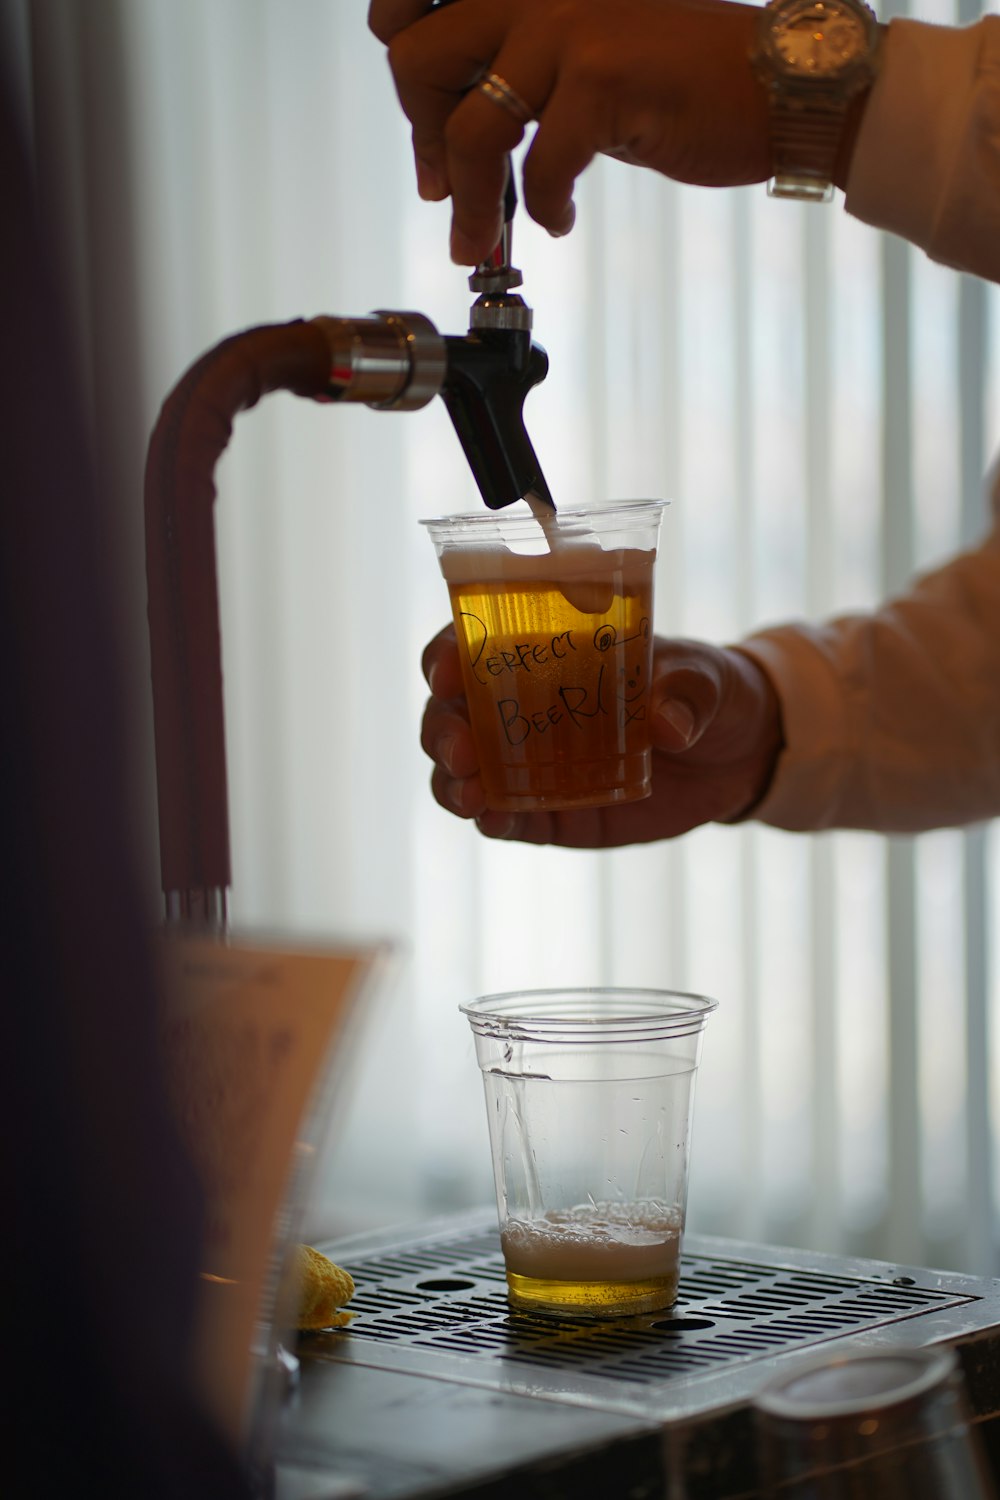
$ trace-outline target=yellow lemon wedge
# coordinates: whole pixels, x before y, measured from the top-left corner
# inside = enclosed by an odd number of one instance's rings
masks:
[[[355,1314],[341,1310],[354,1294],[354,1282],[350,1275],[320,1252],[310,1246],[300,1245],[297,1250],[296,1272],[300,1285],[297,1328],[302,1331],[314,1331],[332,1327],[344,1327],[352,1320]]]

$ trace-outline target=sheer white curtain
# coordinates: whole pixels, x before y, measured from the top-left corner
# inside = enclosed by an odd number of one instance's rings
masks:
[[[721,1000],[707,1036],[696,1115],[690,1223],[704,1231],[995,1272],[1000,988],[989,936],[1000,931],[1000,851],[992,827],[905,840],[708,828],[672,845],[593,854],[489,844],[433,803],[417,735],[424,696],[419,652],[445,619],[446,593],[417,518],[479,504],[441,403],[411,416],[325,409],[277,396],[241,420],[219,474],[218,524],[234,855],[233,924],[324,935],[385,934],[398,946],[394,980],[371,1016],[351,1095],[312,1210],[315,1235],[490,1200],[490,1176],[479,1080],[457,1003],[470,994],[522,985],[612,982],[697,989]],[[983,529],[981,474],[1000,435],[998,296],[829,209],[778,204],[758,189],[724,194],[689,189],[603,161],[584,177],[574,235],[555,244],[519,215],[515,252],[552,370],[526,407],[528,425],[558,500],[657,494],[671,498],[659,560],[657,628],[724,641],[762,623],[867,606]],[[124,605],[145,761],[150,768],[140,501],[143,445],[165,392],[204,348],[245,325],[306,315],[415,307],[448,333],[465,330],[470,293],[446,254],[447,209],[420,204],[412,184],[407,135],[363,0],[5,0],[8,46],[24,80],[43,196],[60,215],[113,520],[131,584]],[[930,20],[973,19],[944,0],[924,0],[910,12]],[[152,771],[137,800],[151,822]]]

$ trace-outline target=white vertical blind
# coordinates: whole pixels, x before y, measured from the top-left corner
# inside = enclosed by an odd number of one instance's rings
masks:
[[[470,994],[525,985],[613,982],[695,989],[718,997],[698,1086],[691,1224],[718,1233],[984,1271],[997,1270],[1000,855],[995,827],[902,840],[710,827],[670,844],[598,854],[491,844],[433,804],[419,743],[422,645],[445,621],[446,595],[418,517],[475,506],[474,487],[441,403],[410,416],[323,409],[277,396],[241,420],[219,472],[218,524],[234,863],[233,922],[312,934],[385,933],[399,946],[394,982],[375,1013],[312,1213],[316,1235],[489,1200],[490,1176],[479,1080],[457,1003]],[[983,530],[982,472],[1000,436],[998,294],[847,218],[843,210],[774,203],[758,188],[727,193],[685,188],[603,161],[581,181],[576,231],[556,244],[519,214],[514,241],[551,375],[527,403],[527,422],[558,501],[660,494],[670,499],[658,565],[657,629],[727,641],[758,625],[866,607]],[[87,0],[3,0],[28,78],[40,181],[66,229],[67,274],[83,335],[101,456],[108,456],[127,571],[131,660],[148,763],[140,509],[142,454],[159,402],[190,362],[226,334],[253,323],[395,306],[423,310],[443,332],[464,331],[471,294],[446,255],[447,208],[420,204],[412,184],[407,137],[380,47],[366,32],[364,0]],[[951,0],[923,0],[913,15],[953,21]]]

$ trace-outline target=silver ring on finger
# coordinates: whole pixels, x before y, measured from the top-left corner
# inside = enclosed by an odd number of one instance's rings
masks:
[[[527,124],[535,118],[535,112],[504,78],[494,72],[489,72],[479,82],[477,86],[480,92],[488,99],[505,110],[522,125]]]

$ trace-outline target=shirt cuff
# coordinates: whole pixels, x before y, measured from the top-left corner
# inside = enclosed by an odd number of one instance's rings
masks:
[[[956,28],[904,20],[891,21],[883,44],[881,70],[867,102],[854,149],[846,190],[846,211],[870,225],[896,233],[925,250],[934,260],[993,279],[1000,279],[1000,17],[989,16],[966,28]]]
[[[770,678],[781,704],[784,744],[768,791],[750,814],[753,820],[791,831],[810,831],[834,826],[843,776],[855,761],[844,689],[823,646],[822,631],[798,624],[762,632],[739,642],[738,649],[753,659]]]

